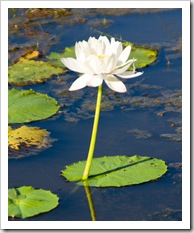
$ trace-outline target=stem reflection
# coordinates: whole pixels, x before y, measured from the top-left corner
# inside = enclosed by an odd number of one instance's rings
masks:
[[[84,186],[84,187],[88,201],[89,206],[91,215],[92,221],[96,221],[96,215],[94,206],[92,196],[89,185],[88,186],[88,182],[86,179],[84,182],[83,180]]]

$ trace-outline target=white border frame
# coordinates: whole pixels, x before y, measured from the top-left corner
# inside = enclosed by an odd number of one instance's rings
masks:
[[[190,76],[190,1],[184,1],[47,1],[45,5],[45,1],[1,1],[1,228],[4,229],[190,229],[190,155]],[[111,8],[182,8],[182,58],[183,64],[182,69],[183,79],[182,83],[183,101],[182,116],[183,128],[182,143],[183,147],[182,152],[182,157],[183,161],[182,166],[183,170],[182,179],[182,189],[183,193],[182,198],[182,221],[141,221],[140,223],[137,221],[95,221],[97,222],[87,221],[84,222],[80,221],[55,221],[8,221],[7,195],[8,185],[8,162],[7,157],[8,153],[7,144],[8,107],[8,89],[7,91],[8,64],[8,8],[32,8],[36,7],[41,8],[45,7],[50,8],[56,8],[56,6],[60,8],[85,8],[108,8],[105,6],[111,6]]]

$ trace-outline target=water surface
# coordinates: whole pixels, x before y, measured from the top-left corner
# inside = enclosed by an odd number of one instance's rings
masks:
[[[180,9],[157,12],[139,13],[130,13],[118,16],[87,9],[75,13],[64,20],[60,17],[54,20],[53,17],[32,19],[29,24],[40,33],[32,36],[24,35],[27,31],[21,29],[17,32],[11,30],[13,24],[21,24],[23,8],[14,17],[10,12],[10,31],[9,35],[10,49],[15,47],[19,48],[11,57],[9,63],[12,64],[22,52],[21,46],[28,48],[39,42],[39,49],[43,51],[43,59],[53,51],[60,52],[67,46],[73,46],[76,41],[87,40],[89,36],[99,36],[100,31],[136,44],[150,46],[158,50],[158,60],[150,66],[142,69],[145,73],[138,78],[126,81],[128,92],[124,94],[115,94],[104,85],[103,99],[109,98],[111,104],[101,112],[96,148],[94,157],[100,157],[106,155],[145,155],[165,160],[169,167],[167,173],[159,180],[144,184],[118,188],[90,188],[94,204],[97,221],[182,221],[182,215],[181,166],[182,162],[181,127],[181,90],[182,86],[181,27],[182,14]],[[45,120],[30,123],[26,125],[44,128],[51,132],[51,137],[56,139],[52,147],[30,156],[23,158],[9,160],[9,188],[24,186],[32,186],[36,188],[49,189],[60,197],[59,206],[50,212],[27,219],[29,221],[91,221],[91,216],[85,191],[83,187],[77,187],[75,183],[69,183],[60,175],[60,171],[66,166],[78,161],[86,159],[89,145],[94,113],[86,103],[89,100],[95,103],[97,90],[93,88],[88,88],[75,92],[71,96],[65,95],[62,91],[67,90],[76,76],[72,71],[66,76],[54,77],[43,84],[29,85],[21,88],[26,89],[34,88],[33,90],[45,93],[57,99],[61,106],[65,104],[57,115]],[[103,20],[104,18],[112,22],[106,26],[91,24],[96,20]],[[149,136],[142,136],[140,132],[147,132]],[[171,66],[166,65],[170,59]],[[135,134],[133,130],[140,130]],[[76,23],[74,19],[81,20]]]

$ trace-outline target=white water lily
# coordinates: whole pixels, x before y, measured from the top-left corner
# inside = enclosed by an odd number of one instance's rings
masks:
[[[74,81],[69,90],[72,91],[78,90],[87,86],[96,87],[102,84],[104,80],[108,87],[113,90],[117,92],[125,92],[127,91],[126,87],[123,82],[118,79],[120,78],[127,79],[136,77],[142,74],[142,72],[135,72],[135,68],[133,71],[126,71],[132,65],[134,66],[136,59],[132,59],[128,60],[131,50],[131,46],[127,46],[124,50],[121,42],[117,41],[112,37],[110,42],[106,36],[101,36],[97,39],[91,36],[88,41],[76,42],[75,47],[75,51],[76,59],[72,58],[62,58],[61,60],[66,67],[71,70],[83,74]]]

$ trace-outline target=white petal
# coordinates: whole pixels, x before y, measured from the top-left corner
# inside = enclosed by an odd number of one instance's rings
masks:
[[[89,45],[91,45],[97,41],[98,40],[94,37],[89,37],[88,42]]]
[[[131,46],[127,46],[122,52],[118,58],[118,64],[116,65],[120,65],[126,62],[129,57],[131,50]]]
[[[129,78],[133,78],[139,76],[143,74],[143,72],[138,72],[134,73],[133,71],[127,71],[121,74],[116,75],[121,78],[128,79]]]
[[[103,59],[104,61],[104,66],[105,66],[102,72],[103,73],[111,73],[111,70],[112,72],[115,68],[117,60],[116,59],[116,55],[114,54],[110,55],[112,56],[108,56]]]
[[[88,74],[85,74],[81,76],[75,80],[69,89],[69,91],[73,91],[81,89],[85,87],[86,87],[87,84],[92,77],[92,76]]]
[[[87,86],[94,87],[96,87],[102,84],[103,80],[103,79],[102,75],[93,75],[93,76],[89,81],[88,83],[87,81]]]
[[[64,65],[69,69],[76,72],[80,73],[84,73],[84,72],[83,68],[82,68],[77,60],[73,58],[62,58],[61,60]]]
[[[84,42],[79,42],[75,44],[75,52],[77,60],[84,61],[85,61],[89,53],[89,49],[87,47]]]
[[[102,54],[102,43],[100,41],[93,37],[90,37],[88,41],[88,43],[90,50],[90,54],[97,54],[98,51],[98,54]]]
[[[116,67],[116,69],[111,73],[114,74],[120,74],[124,72],[134,63],[135,59],[130,59],[132,60],[128,60],[125,64],[122,65],[124,66],[120,66]]]
[[[110,42],[106,36],[100,36],[99,38],[99,42],[100,40],[103,45],[103,49],[102,53],[105,53],[106,48],[109,47],[110,47]]]
[[[117,58],[118,60],[118,58],[122,52],[123,51],[123,47],[121,42],[117,41],[116,42],[114,38],[111,38],[111,52],[115,54]]]
[[[106,77],[105,81],[109,88],[117,92],[118,92],[122,93],[127,91],[126,86],[122,83],[124,82],[122,82],[112,75],[106,75]]]
[[[106,44],[110,44],[110,43],[107,37],[105,36],[99,36],[98,40],[101,41],[102,41]]]
[[[92,70],[93,68],[93,74],[99,74],[103,72],[102,68],[103,61],[100,60],[102,59],[100,59],[95,55],[90,55],[89,57],[88,55],[87,62],[87,66],[91,68]]]

